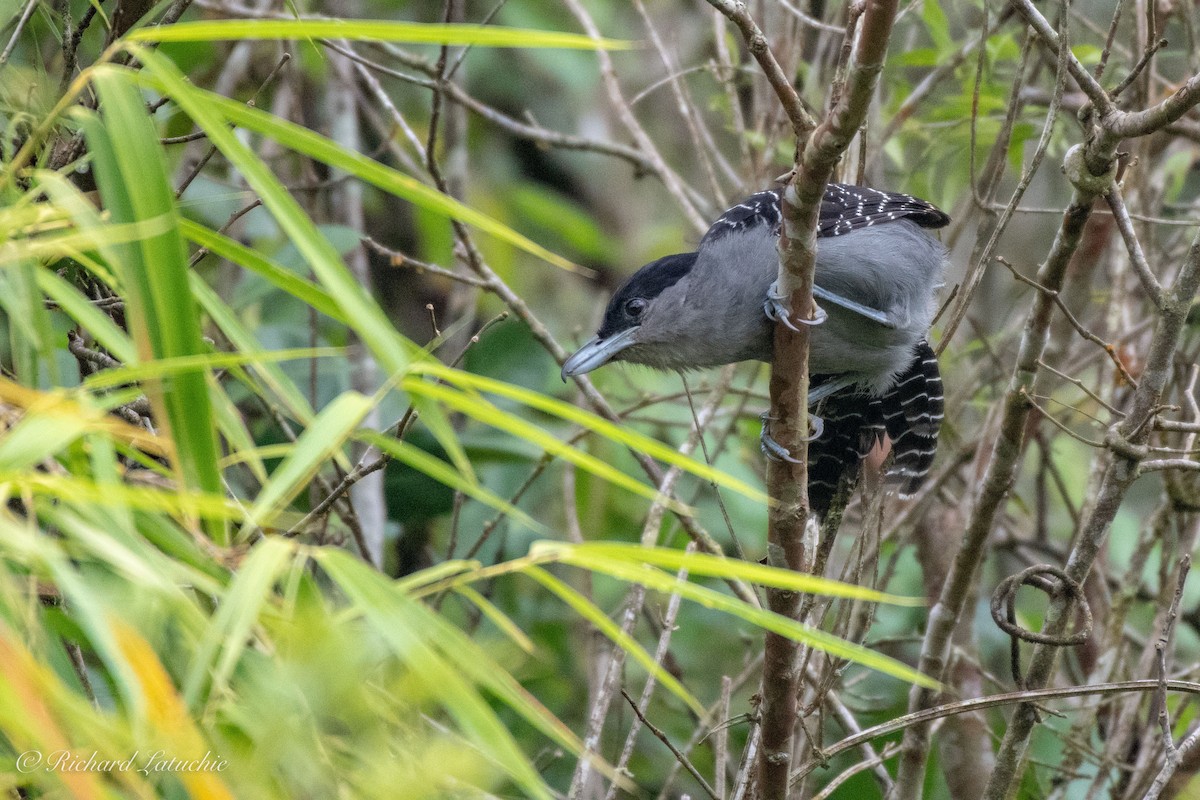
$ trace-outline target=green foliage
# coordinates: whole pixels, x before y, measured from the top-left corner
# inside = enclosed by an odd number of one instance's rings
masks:
[[[628,459],[591,452],[636,450],[741,496],[752,510],[767,502],[756,480],[681,454],[633,426],[617,425],[533,388],[444,365],[399,331],[344,263],[356,232],[326,224],[301,202],[242,131],[413,205],[431,253],[446,252],[445,221],[455,219],[521,252],[571,271],[573,263],[537,242],[542,239],[591,264],[604,261],[612,244],[600,226],[556,191],[528,182],[512,192],[512,211],[535,240],[453,197],[303,126],[199,88],[179,68],[209,51],[139,44],[289,36],[447,42],[506,47],[617,47],[574,34],[401,23],[275,21],[190,23],[137,29],[37,113],[10,114],[0,184],[0,278],[12,380],[0,379],[7,428],[0,438],[0,480],[8,506],[0,518],[0,748],[9,767],[23,753],[93,753],[112,768],[74,773],[42,763],[5,779],[43,796],[439,797],[488,793],[553,796],[534,756],[547,745],[580,757],[579,734],[519,680],[561,651],[562,631],[549,635],[504,597],[518,581],[565,624],[587,624],[607,637],[694,715],[704,716],[713,693],[696,694],[609,616],[614,588],[633,582],[753,628],[768,629],[906,681],[929,682],[901,662],[773,614],[701,582],[742,581],[871,602],[909,602],[902,598],[735,560],[641,547],[542,545],[494,563],[446,560],[394,580],[339,547],[349,531],[314,531],[303,525],[321,486],[353,470],[352,448],[368,445],[393,460],[388,486],[403,501],[392,517],[412,536],[469,500],[464,520],[492,511],[530,535],[558,538],[559,520],[511,501],[515,475],[540,454],[579,467],[622,499],[660,502],[679,514],[693,511],[632,475]],[[270,214],[255,221],[250,245],[214,225],[222,215],[177,199],[159,131],[144,105],[161,97],[180,109],[168,126],[178,136],[192,122]],[[388,376],[373,397],[344,387],[318,394],[297,377],[296,362],[319,374],[345,357],[347,336],[364,345]],[[258,323],[285,308],[298,309],[315,320],[310,346],[273,346]],[[85,163],[100,190],[96,204],[74,183],[74,164],[47,170],[44,146],[76,136],[86,147]],[[373,411],[410,406],[422,427],[407,439],[366,424]],[[615,579],[594,599],[551,572],[560,564]],[[233,292],[196,261],[206,253],[239,272]],[[155,772],[150,753],[221,765]],[[93,363],[77,381],[63,345],[68,328],[78,364]],[[574,427],[598,438],[586,447],[566,437]],[[511,439],[486,439],[476,425],[492,426]],[[599,773],[617,778],[602,758],[587,755]],[[94,92],[99,110],[71,105]],[[451,417],[458,413],[472,422],[465,434]],[[208,175],[205,191],[225,202]]]
[[[769,402],[761,368],[736,371],[693,456],[681,448],[715,385],[710,374],[680,378],[613,364],[582,386],[560,384],[555,354],[591,336],[607,294],[642,261],[695,248],[701,221],[786,170],[796,150],[791,131],[738,32],[688,3],[644,4],[665,44],[661,53],[635,3],[582,0],[605,38],[594,38],[567,4],[510,1],[485,10],[466,2],[468,24],[445,23],[440,4],[404,4],[405,20],[213,19],[212,3],[163,25],[164,2],[111,43],[112,3],[0,0],[0,48],[14,44],[0,70],[0,772],[7,790],[30,797],[552,797],[565,794],[580,763],[630,796],[700,794],[654,736],[635,736],[629,763],[616,769],[630,715],[617,693],[592,730],[610,652],[621,658],[617,683],[649,698],[648,716],[705,776],[732,773],[751,738],[764,631],[803,643],[805,751],[904,714],[911,686],[938,687],[913,667],[929,614],[924,603],[944,554],[910,546],[958,530],[975,493],[1031,291],[988,263],[970,318],[940,356],[950,400],[935,492],[910,506],[855,501],[838,540],[811,537],[831,579],[780,570],[763,541],[766,513],[756,415]],[[952,212],[947,296],[961,283],[1042,134],[1054,74],[1053,55],[1030,49],[1018,14],[929,0],[903,7],[864,135],[851,146],[838,178],[919,194]],[[1088,225],[1089,248],[1059,298],[1116,347],[1104,352],[1063,326],[1046,357],[1072,377],[1042,375],[1016,490],[1002,508],[998,556],[982,570],[975,635],[954,640],[958,666],[1006,682],[1010,645],[985,621],[987,590],[1011,561],[1060,558],[1093,500],[1100,450],[1060,428],[1099,440],[1129,388],[1106,371],[1117,358],[1138,378],[1139,295],[1112,228]],[[1070,665],[1122,664],[1131,642],[1159,636],[1146,595],[1164,591],[1186,538],[1184,510],[1196,483],[1142,479],[1115,520],[1106,585],[1111,593],[1116,652],[1071,654]],[[1198,186],[1193,145],[1166,137],[1128,143],[1127,194],[1151,205],[1135,222],[1156,272],[1183,263]],[[809,25],[780,3],[749,4],[808,105],[822,110],[843,77],[839,34]],[[1072,81],[1025,206],[1066,204],[1056,157],[1081,138]],[[1049,717],[1021,792],[1045,792],[1036,770],[1109,745],[1071,722]],[[997,252],[1031,276],[1059,226],[1060,214],[1019,213]],[[797,788],[797,795],[872,798],[883,793],[857,749]],[[1123,107],[1168,96],[1185,80],[1189,54],[1174,47],[1119,99]],[[1069,16],[1072,51],[1091,73],[1099,66],[1108,10],[1090,28]],[[69,752],[119,764],[107,770],[21,769],[20,755]],[[1125,14],[1101,82],[1115,87],[1137,59]],[[803,622],[771,612],[759,599],[766,586],[804,594]],[[954,797],[951,759],[932,752],[925,796]],[[157,752],[223,764],[196,771],[150,769]],[[1190,42],[1182,7],[1155,20],[1155,34]],[[683,549],[699,528],[735,557]],[[1195,318],[1175,361],[1182,376],[1197,354]],[[1035,629],[1046,612],[1023,594],[1014,616]],[[666,497],[638,459],[651,458],[673,481]],[[844,25],[848,4],[825,3],[822,23]],[[978,197],[989,162],[1002,175],[990,197]],[[1177,733],[1196,715],[1171,699]],[[1138,752],[1149,762],[1161,734],[1151,729]],[[1181,382],[1161,400],[1189,409]],[[366,14],[393,15],[397,7],[367,1]],[[983,724],[1003,735],[1000,712]],[[1194,140],[1194,114],[1179,125]]]

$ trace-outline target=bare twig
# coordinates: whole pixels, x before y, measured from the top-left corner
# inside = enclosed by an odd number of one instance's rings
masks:
[[[792,125],[795,136],[799,139],[806,137],[816,126],[816,121],[793,86],[791,79],[784,71],[769,46],[766,38],[750,13],[745,3],[728,0],[707,0],[711,4],[739,28],[750,52],[755,58],[779,100]]]
[[[1150,267],[1132,224],[1129,213],[1125,206],[1118,186],[1114,185],[1104,196],[1111,210],[1128,252],[1130,260],[1143,287],[1153,302],[1156,309],[1161,309],[1164,297],[1164,291]]]
[[[1099,337],[1083,326],[1062,301],[1060,292],[1046,287],[1020,273],[1008,260],[998,255],[995,260],[1004,265],[1017,280],[1028,285],[1050,297],[1063,315],[1082,338],[1100,347],[1108,356],[1126,383],[1136,388],[1137,384],[1122,362],[1115,346]]]
[[[855,748],[865,741],[869,741],[907,729],[915,725],[923,725],[948,716],[1022,703],[1097,695],[1101,696],[1137,692],[1145,693],[1159,691],[1158,680],[1146,679],[1133,681],[1114,682],[1081,686],[1020,691],[948,703],[899,717],[864,730],[860,733],[846,738],[821,751],[818,758],[811,759],[800,766],[790,778],[793,784],[839,755]],[[1169,691],[1200,695],[1200,683],[1174,680],[1169,680],[1166,685]]]
[[[641,708],[623,688],[620,693],[628,702],[641,723],[657,738],[664,743],[674,756],[700,785],[707,795],[714,800],[721,800],[714,790],[690,761],[673,745],[665,734],[645,717]]]
[[[664,617],[662,630],[654,656],[654,663],[661,667],[667,654],[681,602],[681,594],[675,593],[670,596]],[[633,706],[639,722],[645,721],[645,714],[657,684],[657,678],[652,672],[646,679],[641,696],[636,703],[623,691],[626,698]],[[631,725],[615,769],[618,774],[625,772],[633,752],[639,730],[639,724]],[[694,769],[687,758],[668,742],[669,746],[681,764],[690,771]],[[620,787],[619,782],[614,779],[605,796],[605,800],[613,800]],[[687,580],[687,569],[681,569],[676,576],[677,581],[682,582]],[[695,543],[691,542],[687,545],[686,552],[691,553],[695,552]],[[718,768],[718,775],[723,775],[723,770]],[[719,798],[723,796],[719,792],[715,795]]]
[[[1082,524],[1066,565],[1066,573],[1077,582],[1084,582],[1103,545],[1112,522],[1129,488],[1140,473],[1140,466],[1148,451],[1146,443],[1173,365],[1172,360],[1185,324],[1187,313],[1200,287],[1200,239],[1199,235],[1192,243],[1186,260],[1166,296],[1156,330],[1150,345],[1140,384],[1133,394],[1126,418],[1109,431],[1105,441],[1113,452],[1105,466],[1090,513]],[[1022,704],[1015,710],[997,756],[997,766],[989,783],[986,800],[1002,800],[1019,780],[1028,740],[1036,720],[1036,710],[1029,704]],[[1032,688],[1044,687],[1052,674],[1056,655],[1055,649],[1038,645],[1031,656],[1026,685]],[[1072,611],[1072,604],[1067,598],[1053,598],[1041,632],[1059,634],[1065,629]]]
[[[602,79],[611,104],[624,126],[650,161],[654,172],[661,180],[697,232],[701,233],[707,229],[709,221],[693,201],[681,178],[668,166],[652,140],[634,114],[624,96],[611,58],[607,50],[598,47],[595,54],[600,64]],[[601,39],[600,31],[591,15],[580,0],[564,0],[565,4],[583,27],[587,35],[595,39]]]
[[[38,0],[27,0],[24,10],[18,19],[11,37],[4,49],[0,54],[0,67],[3,67],[7,62],[20,36],[38,4]]]

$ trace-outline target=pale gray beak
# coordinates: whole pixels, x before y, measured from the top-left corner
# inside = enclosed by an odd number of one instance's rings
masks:
[[[634,336],[638,330],[637,325],[619,332],[605,339],[595,337],[584,345],[565,361],[560,374],[564,382],[570,377],[590,372],[610,361],[620,352],[635,344]]]

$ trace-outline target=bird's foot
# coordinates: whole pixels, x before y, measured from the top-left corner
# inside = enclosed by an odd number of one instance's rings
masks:
[[[800,463],[797,459],[792,457],[790,451],[771,436],[768,430],[769,423],[772,419],[767,411],[761,415],[762,427],[760,438],[760,447],[765,457],[771,460],[792,463]],[[809,414],[809,423],[811,434],[803,439],[810,442],[820,438],[823,433],[824,422],[821,417]]]
[[[790,329],[797,332],[800,330],[793,323],[790,308],[784,303],[788,298],[780,293],[778,287],[778,281],[774,281],[771,285],[763,305],[764,314],[771,320],[775,322],[781,322]],[[796,320],[802,324],[809,326],[819,325],[827,319],[827,313],[813,301],[814,316],[810,319],[802,319]]]

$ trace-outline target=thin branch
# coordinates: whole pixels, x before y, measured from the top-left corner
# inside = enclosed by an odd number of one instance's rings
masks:
[[[1161,309],[1164,299],[1164,290],[1151,269],[1132,224],[1129,212],[1125,206],[1118,186],[1114,184],[1105,197],[1124,242],[1134,269],[1144,289],[1150,297],[1156,309]]]
[[[945,717],[1021,703],[1033,703],[1046,700],[1093,696],[1106,696],[1134,692],[1158,692],[1159,681],[1151,679],[1133,681],[1116,682],[1079,686],[1019,691],[948,703],[899,717],[871,727],[821,750],[818,757],[802,764],[793,774],[790,781],[793,785],[834,758],[867,742],[908,729],[915,725],[924,725]],[[1169,691],[1200,695],[1200,682],[1169,680],[1166,685]]]
[[[600,63],[601,77],[611,105],[624,126],[650,161],[654,173],[658,176],[697,232],[701,233],[707,229],[709,222],[694,203],[681,178],[669,168],[652,140],[634,114],[624,97],[609,51],[598,47],[594,54]],[[602,38],[598,26],[580,0],[564,0],[565,4],[579,22],[589,37],[597,40]]]
[[[628,702],[641,723],[657,737],[670,750],[672,754],[684,767],[700,785],[707,795],[714,800],[720,800],[711,786],[683,754],[673,745],[665,734],[645,717],[643,711],[628,693],[623,688],[620,693]]]
[[[1007,205],[997,221],[985,246],[965,278],[955,306],[945,327],[937,350],[939,354],[948,346],[960,324],[965,317],[976,292],[982,281],[988,263],[1024,194],[1035,176],[1051,141],[1062,98],[1066,75],[1066,68],[1069,54],[1068,37],[1063,35],[1058,56],[1055,86],[1040,139],[1028,166],[1024,169]]]
[[[671,594],[663,621],[662,630],[654,656],[654,663],[660,668],[666,658],[682,599],[678,592]],[[618,775],[627,772],[628,764],[633,752],[640,726],[636,723],[631,725],[619,758],[615,766],[615,771]],[[645,714],[657,684],[657,677],[652,673],[647,676],[641,696],[634,707],[639,723],[645,720]],[[617,792],[621,787],[619,781],[613,780],[605,796],[605,800],[614,800]],[[684,755],[668,743],[680,764],[686,768],[695,769]],[[687,569],[680,569],[675,577],[681,583],[687,580]],[[684,552],[695,553],[695,542],[689,542]],[[626,699],[633,703],[628,694],[623,691]],[[567,506],[574,506],[569,501]]]
[[[37,5],[38,0],[27,0],[25,7],[15,26],[12,36],[2,52],[0,52],[0,67],[3,67],[7,62],[20,36],[32,15]]]
[[[1200,462],[1194,460],[1181,458],[1169,459],[1145,460],[1139,463],[1139,473],[1168,470],[1181,470],[1200,471]]]
[[[710,4],[728,18],[741,32],[750,52],[758,63],[789,119],[797,139],[804,139],[816,126],[816,121],[800,97],[788,76],[776,59],[765,36],[751,15],[745,3],[728,0],[707,0]]]
[[[1080,527],[1066,565],[1066,574],[1077,583],[1083,583],[1102,550],[1113,520],[1129,488],[1139,475],[1148,450],[1146,442],[1151,433],[1153,419],[1160,409],[1163,393],[1174,368],[1173,359],[1186,323],[1187,314],[1200,288],[1200,238],[1199,234],[1192,242],[1186,260],[1167,295],[1148,352],[1141,380],[1131,399],[1126,418],[1107,433],[1106,442],[1113,452],[1102,474],[1089,515]],[[997,766],[990,779],[984,800],[1001,800],[1020,777],[1029,737],[1037,720],[1037,711],[1031,704],[1022,704],[1014,711],[997,756]],[[1026,685],[1032,688],[1044,687],[1052,675],[1057,653],[1055,648],[1037,645],[1030,659]],[[1043,634],[1058,635],[1066,628],[1073,613],[1073,605],[1068,597],[1056,597],[1051,600],[1042,628]]]
[[[1131,85],[1148,65],[1155,54],[1169,43],[1165,38],[1158,40],[1144,51],[1142,55],[1126,77],[1109,92],[1110,97],[1116,98]]]
[[[1054,302],[1062,314],[1081,337],[1099,347],[1107,354],[1122,377],[1128,384],[1136,388],[1137,384],[1120,359],[1115,346],[1105,341],[1083,326],[1062,301],[1060,292],[1046,287],[1020,273],[1008,260],[998,255],[995,260],[1004,265],[1017,280],[1049,296]]]

